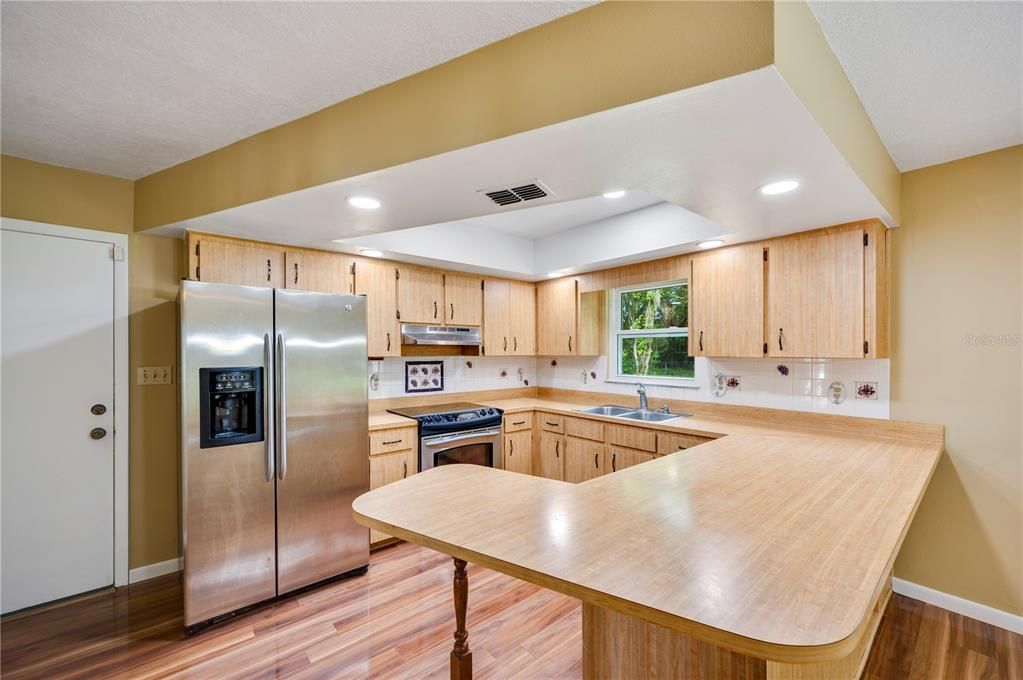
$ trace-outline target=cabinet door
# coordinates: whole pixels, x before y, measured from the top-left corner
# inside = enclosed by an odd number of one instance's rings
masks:
[[[484,351],[487,356],[502,356],[514,353],[512,350],[511,329],[509,322],[511,300],[510,296],[511,284],[507,281],[487,279],[484,284],[483,333]]]
[[[578,483],[603,475],[605,450],[605,445],[588,440],[568,437],[567,436],[565,448],[565,481]]]
[[[440,271],[402,265],[398,269],[398,308],[400,315],[400,321],[408,323],[435,324],[444,323],[444,276]]]
[[[530,283],[518,282],[511,282],[510,287],[509,320],[508,324],[511,337],[511,354],[518,356],[533,356],[536,352],[536,286]]]
[[[284,287],[284,249],[270,245],[246,241],[203,236],[198,239],[197,244],[198,248],[197,263],[190,273],[197,280],[211,282],[267,287]]]
[[[689,353],[693,356],[730,357],[763,357],[764,336],[764,274],[763,247],[759,242],[726,248],[693,257],[690,291]]]
[[[396,268],[391,264],[366,260],[358,260],[355,266],[355,293],[367,297],[368,355],[372,357],[400,356],[400,331],[397,316],[397,291]]]
[[[565,436],[543,430],[540,437],[540,476],[550,479],[554,479],[562,481],[565,479],[565,469],[564,465],[565,451]]]
[[[415,473],[417,469],[415,450],[410,450],[370,456],[369,462],[370,466],[370,489],[375,489],[407,477]],[[374,543],[391,537],[374,529],[370,529],[370,542]]]
[[[863,229],[817,231],[770,242],[768,254],[768,355],[775,357],[837,357],[860,358],[864,356],[864,258]]]
[[[478,277],[449,274],[444,274],[444,285],[446,316],[445,321],[450,325],[460,325],[477,326],[481,325],[482,309],[482,278]]]
[[[577,326],[577,281],[573,278],[565,278],[537,286],[537,354],[541,356],[563,356],[576,354],[577,346],[576,330]]]
[[[653,460],[657,457],[653,454],[647,452],[611,446],[606,453],[605,470],[609,473],[616,472],[629,467]]]
[[[354,258],[347,255],[322,251],[298,250],[285,250],[285,288],[336,294],[352,294],[354,290],[353,278],[351,268]]]
[[[532,469],[531,456],[532,434],[531,430],[523,430],[504,434],[504,469],[525,474],[531,474]]]

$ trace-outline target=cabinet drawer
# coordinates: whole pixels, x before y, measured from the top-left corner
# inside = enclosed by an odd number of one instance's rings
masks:
[[[657,453],[664,455],[687,449],[713,440],[712,438],[680,433],[673,433],[657,432]]]
[[[636,427],[609,425],[608,430],[608,443],[628,448],[653,452],[657,451],[657,431]]]
[[[546,431],[562,434],[565,432],[565,418],[562,416],[557,416],[541,412],[540,417],[541,428]]]
[[[520,413],[505,415],[503,422],[504,432],[509,433],[532,428],[532,412]]]
[[[577,437],[596,441],[603,442],[605,437],[605,427],[603,423],[598,422],[586,419],[574,418],[566,418],[564,423],[565,427],[565,431],[568,436]]]
[[[370,442],[370,455],[393,452],[408,449],[417,449],[417,427],[405,427],[369,432]]]

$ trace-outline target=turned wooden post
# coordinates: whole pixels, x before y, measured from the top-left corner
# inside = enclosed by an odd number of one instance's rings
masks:
[[[456,622],[456,629],[454,635],[454,644],[450,659],[450,680],[472,680],[472,655],[469,648],[466,624],[466,619],[468,596],[468,582],[466,570],[466,561],[453,557],[455,566],[453,586]]]

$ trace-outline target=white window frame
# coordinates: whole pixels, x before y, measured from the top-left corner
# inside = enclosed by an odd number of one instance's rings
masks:
[[[610,320],[608,343],[608,382],[619,383],[695,387],[697,379],[696,361],[694,364],[694,373],[693,377],[640,376],[621,373],[620,339],[624,337],[689,337],[689,327],[675,327],[662,329],[628,330],[621,330],[621,294],[626,293],[682,285],[689,286],[687,278],[676,280],[648,283],[611,289],[609,297],[610,308],[608,316]]]

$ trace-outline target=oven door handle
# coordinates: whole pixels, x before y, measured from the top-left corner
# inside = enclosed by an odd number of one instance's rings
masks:
[[[501,433],[499,428],[495,428],[488,430],[479,430],[462,434],[437,436],[424,438],[422,441],[423,445],[431,447],[457,441],[480,438],[497,436]]]

